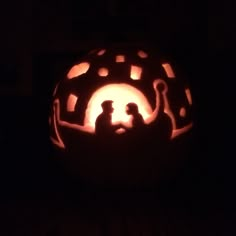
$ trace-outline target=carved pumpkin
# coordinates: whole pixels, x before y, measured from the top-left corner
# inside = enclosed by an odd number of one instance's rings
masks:
[[[120,47],[112,47],[94,50],[71,66],[63,79],[56,85],[53,95],[52,107],[49,119],[51,130],[51,141],[64,156],[74,169],[82,176],[102,181],[119,181],[130,182],[151,179],[160,173],[164,163],[171,163],[170,158],[176,150],[176,141],[188,134],[193,126],[192,117],[192,99],[190,89],[186,80],[170,62],[162,59],[159,55],[147,49]]]

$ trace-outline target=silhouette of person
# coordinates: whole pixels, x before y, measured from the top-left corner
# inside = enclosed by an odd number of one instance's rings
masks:
[[[116,129],[117,129],[121,126],[117,125],[112,125],[112,114],[114,110],[114,109],[112,106],[113,101],[111,100],[106,100],[101,104],[103,111],[97,118],[95,122],[95,134],[101,137],[109,137],[113,135],[114,135]]]
[[[140,128],[144,126],[144,120],[142,116],[139,112],[138,107],[136,103],[129,103],[126,105],[127,107],[126,113],[129,115],[132,115],[132,128],[137,129],[135,128]]]
[[[127,142],[128,149],[130,153],[134,153],[137,152],[137,153],[141,152],[142,149],[144,144],[144,140],[146,139],[146,126],[144,122],[143,116],[139,113],[138,105],[135,103],[131,102],[131,103],[126,104],[126,113],[131,116],[131,121],[132,127],[126,127],[126,131],[127,131],[125,138],[126,138]],[[132,140],[132,142],[128,141],[131,140]]]

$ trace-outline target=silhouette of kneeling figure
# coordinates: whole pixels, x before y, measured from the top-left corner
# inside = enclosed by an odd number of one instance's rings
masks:
[[[113,135],[114,135],[115,131],[121,126],[116,125],[112,125],[112,114],[114,110],[114,109],[112,106],[113,101],[111,100],[106,100],[101,104],[103,111],[97,118],[95,122],[95,134],[101,137],[109,137]]]

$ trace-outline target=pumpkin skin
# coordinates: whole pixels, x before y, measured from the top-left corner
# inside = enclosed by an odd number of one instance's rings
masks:
[[[61,155],[69,167],[70,172],[93,182],[110,184],[119,183],[133,184],[150,183],[173,171],[173,166],[177,166],[178,160],[185,156],[187,141],[193,125],[191,92],[185,77],[168,61],[164,60],[158,53],[156,54],[148,48],[130,47],[122,45],[97,49],[90,52],[69,68],[67,73],[63,79],[59,81],[55,88],[53,95],[51,112],[49,118],[51,140],[56,149],[57,155]],[[107,108],[102,107],[103,101],[107,101]],[[109,114],[98,117],[108,109]],[[101,133],[97,131],[100,123]]]

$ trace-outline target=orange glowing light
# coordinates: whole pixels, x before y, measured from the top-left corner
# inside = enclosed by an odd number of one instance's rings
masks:
[[[75,110],[75,106],[77,102],[78,98],[76,95],[72,94],[70,94],[67,101],[67,111],[70,112],[74,112]]]
[[[162,64],[163,67],[169,79],[170,78],[175,78],[175,75],[173,70],[170,64],[168,63],[164,63],[166,64]]]
[[[99,56],[101,56],[105,54],[106,51],[107,50],[103,49],[101,50],[96,54]]]
[[[55,131],[56,136],[55,138],[51,136],[50,138],[52,142],[56,145],[61,148],[65,148],[64,142],[62,140],[60,134],[58,130],[57,123],[58,117],[56,117],[57,115],[58,110],[54,105],[53,108],[53,127]],[[58,100],[57,100],[58,102],[60,101]]]
[[[182,117],[186,117],[186,109],[183,107],[182,107],[179,112],[179,115]]]
[[[91,127],[86,126],[73,123],[68,122],[63,120],[61,120],[60,115],[60,103],[58,99],[57,98],[54,102],[54,112],[55,118],[59,125],[65,127],[80,131],[85,132],[93,133],[95,128]],[[58,137],[59,135],[58,131],[56,131],[56,132],[58,133]],[[57,124],[55,121],[56,126],[57,128]],[[54,129],[57,130],[57,129],[58,128]]]
[[[56,138],[50,137],[50,138],[54,144],[58,146],[58,147],[65,148],[65,146],[61,138],[58,130],[57,123],[61,126],[76,130],[90,133],[94,133],[95,129],[95,124],[90,123],[92,124],[87,123],[87,125],[82,125],[70,123],[66,121],[61,120],[60,117],[60,103],[58,99],[57,98],[54,102],[53,111],[54,111],[53,118],[53,125],[55,130],[56,136]],[[193,124],[192,122],[187,125],[181,128],[172,130],[172,134],[171,139],[173,139],[182,134],[188,131],[192,128]],[[121,128],[116,131],[117,134],[121,134],[127,131],[123,128]],[[130,120],[127,122],[120,122],[124,125],[128,127],[132,127],[132,125],[130,125]],[[148,119],[147,117],[145,120],[145,124],[149,124]],[[87,117],[87,122],[89,122],[89,117]],[[91,117],[90,117],[90,118],[94,119]],[[88,108],[87,111],[88,113]],[[153,115],[152,113],[151,116]],[[113,122],[116,123],[118,122]]]
[[[68,79],[72,79],[86,73],[88,70],[90,66],[91,65],[87,62],[83,62],[81,63],[76,65],[72,67],[68,74],[67,73],[67,77]]]
[[[156,106],[153,111],[147,99],[143,93],[134,87],[127,84],[113,84],[107,85],[99,89],[94,93],[89,101],[85,114],[84,124],[83,125],[72,123],[65,121],[61,120],[60,115],[60,103],[57,98],[54,102],[54,114],[59,125],[80,131],[91,133],[95,133],[95,121],[98,115],[102,112],[101,103],[108,99],[113,101],[114,112],[112,114],[112,123],[115,124],[121,123],[128,128],[132,127],[131,117],[126,113],[126,105],[131,102],[138,104],[140,114],[143,116],[145,124],[149,124],[155,120],[158,114],[159,102],[159,97],[160,95],[157,90],[155,86],[163,81],[159,79],[153,82],[153,87],[155,91],[156,95]],[[116,131],[119,134],[124,132],[124,128]]]
[[[109,72],[107,68],[100,68],[98,71],[99,76],[104,77],[108,76]]]
[[[141,67],[136,66],[132,65],[131,68],[130,74],[130,78],[134,80],[140,80],[141,79],[142,69]]]
[[[192,128],[193,124],[192,122],[187,125],[181,128],[173,130],[172,133],[171,139],[173,139],[178,136],[188,131]]]
[[[120,84],[112,84],[104,86],[96,91],[92,96],[88,103],[85,116],[84,125],[90,127],[95,128],[95,121],[97,117],[102,111],[101,103],[108,99],[113,101],[113,105],[114,111],[112,114],[112,123],[114,124],[118,123],[122,123],[127,126],[130,126],[131,120],[130,122],[130,117],[126,112],[126,105],[131,102],[133,102],[137,104],[139,108],[139,111],[142,115],[145,121],[152,115],[152,109],[148,101],[143,93],[134,87],[127,84],[122,83]]]
[[[122,134],[126,132],[127,131],[123,128],[120,128],[115,131],[117,134]]]
[[[116,62],[119,63],[125,62],[125,56],[123,55],[117,55],[116,58]]]
[[[55,87],[53,92],[53,96],[55,96],[59,85],[59,83],[57,83]]]
[[[147,58],[148,56],[149,55],[145,52],[141,50],[139,51],[138,52],[138,56],[141,58]]]
[[[170,108],[167,95],[168,87],[165,81],[161,79],[157,79],[153,81],[153,88],[156,96],[156,100],[155,109],[153,110],[149,102],[146,97],[141,91],[134,87],[128,84],[122,83],[117,83],[106,85],[100,88],[94,92],[89,101],[85,113],[85,118],[83,124],[71,123],[60,119],[60,104],[59,99],[54,100],[53,109],[54,112],[52,121],[56,134],[56,138],[51,137],[52,141],[59,147],[66,148],[60,136],[58,129],[58,125],[72,129],[93,134],[95,131],[95,122],[97,117],[102,113],[102,109],[101,104],[106,100],[112,100],[114,110],[112,114],[112,125],[121,124],[125,127],[116,130],[117,135],[126,132],[126,128],[132,128],[132,117],[126,113],[127,106],[126,105],[131,102],[136,103],[139,109],[139,112],[143,117],[145,124],[147,125],[155,121],[158,115],[160,104],[160,96],[163,96],[164,108],[164,112],[170,117],[172,124],[172,134],[171,139],[172,139],[186,132],[191,128],[193,124],[191,123],[181,128],[177,129],[176,124],[175,118]],[[73,111],[78,97],[70,93],[67,103],[67,110]],[[182,107],[180,110],[180,115],[184,115],[186,113],[185,108]],[[164,88],[161,92],[157,89],[159,84],[163,84]]]
[[[189,88],[187,88],[186,90],[185,88],[185,93],[188,101],[191,106],[192,104],[192,98],[191,93]]]

